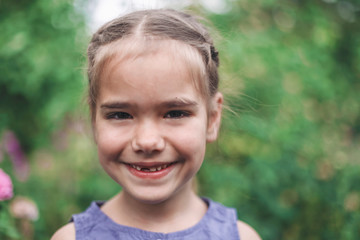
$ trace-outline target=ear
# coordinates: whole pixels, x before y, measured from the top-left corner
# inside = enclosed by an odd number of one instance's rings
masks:
[[[207,142],[212,142],[216,140],[217,138],[221,122],[222,111],[223,101],[223,95],[219,92],[218,91],[212,99],[210,104],[211,110],[209,111],[208,122],[207,130],[207,134],[206,138]]]

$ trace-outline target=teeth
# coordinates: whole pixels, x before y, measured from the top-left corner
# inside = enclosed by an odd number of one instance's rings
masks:
[[[131,164],[130,166],[135,169],[139,171],[152,172],[159,171],[168,167],[169,166],[171,165],[169,164],[164,164],[160,166],[156,167],[146,168],[142,168],[142,167]]]

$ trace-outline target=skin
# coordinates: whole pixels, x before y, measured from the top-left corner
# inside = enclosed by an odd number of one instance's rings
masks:
[[[105,171],[123,188],[122,192],[111,199],[102,207],[102,211],[118,224],[134,227],[155,232],[173,232],[183,230],[191,227],[198,223],[207,211],[207,206],[194,192],[191,185],[191,181],[201,166],[204,159],[206,144],[216,140],[220,124],[223,99],[221,93],[217,93],[211,100],[209,109],[208,101],[201,96],[195,88],[185,64],[164,50],[138,57],[134,60],[128,61],[115,57],[105,68],[103,72],[94,122],[94,132],[100,162]],[[158,178],[138,176],[130,165],[134,165],[149,168],[171,163],[171,167],[166,169],[166,174]],[[74,224],[70,223],[59,230],[51,239],[75,239],[75,231]],[[238,225],[241,239],[261,239],[252,228],[239,220]]]

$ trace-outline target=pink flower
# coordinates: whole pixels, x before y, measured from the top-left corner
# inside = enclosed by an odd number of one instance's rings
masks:
[[[12,198],[13,194],[13,187],[11,179],[0,167],[0,201],[5,200]]]
[[[20,197],[18,196],[11,202],[10,207],[10,212],[14,218],[26,219],[34,221],[38,219],[39,215],[38,209],[36,204],[30,199],[25,197]]]

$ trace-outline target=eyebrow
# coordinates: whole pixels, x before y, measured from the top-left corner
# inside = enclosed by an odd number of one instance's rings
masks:
[[[160,106],[166,107],[169,108],[186,107],[194,107],[198,106],[198,103],[189,99],[183,98],[177,98],[173,100],[166,101],[160,104]]]
[[[195,101],[189,99],[183,98],[177,98],[175,99],[163,102],[159,104],[159,107],[173,108],[182,107],[194,107],[198,106],[198,103]],[[125,109],[130,108],[134,105],[133,104],[126,102],[114,101],[116,102],[108,102],[101,104],[100,108],[103,109]]]
[[[132,105],[126,102],[106,102],[108,103],[101,104],[100,108],[102,109],[106,108],[111,109],[115,109],[119,108],[121,109],[128,108],[132,107],[130,106]]]

